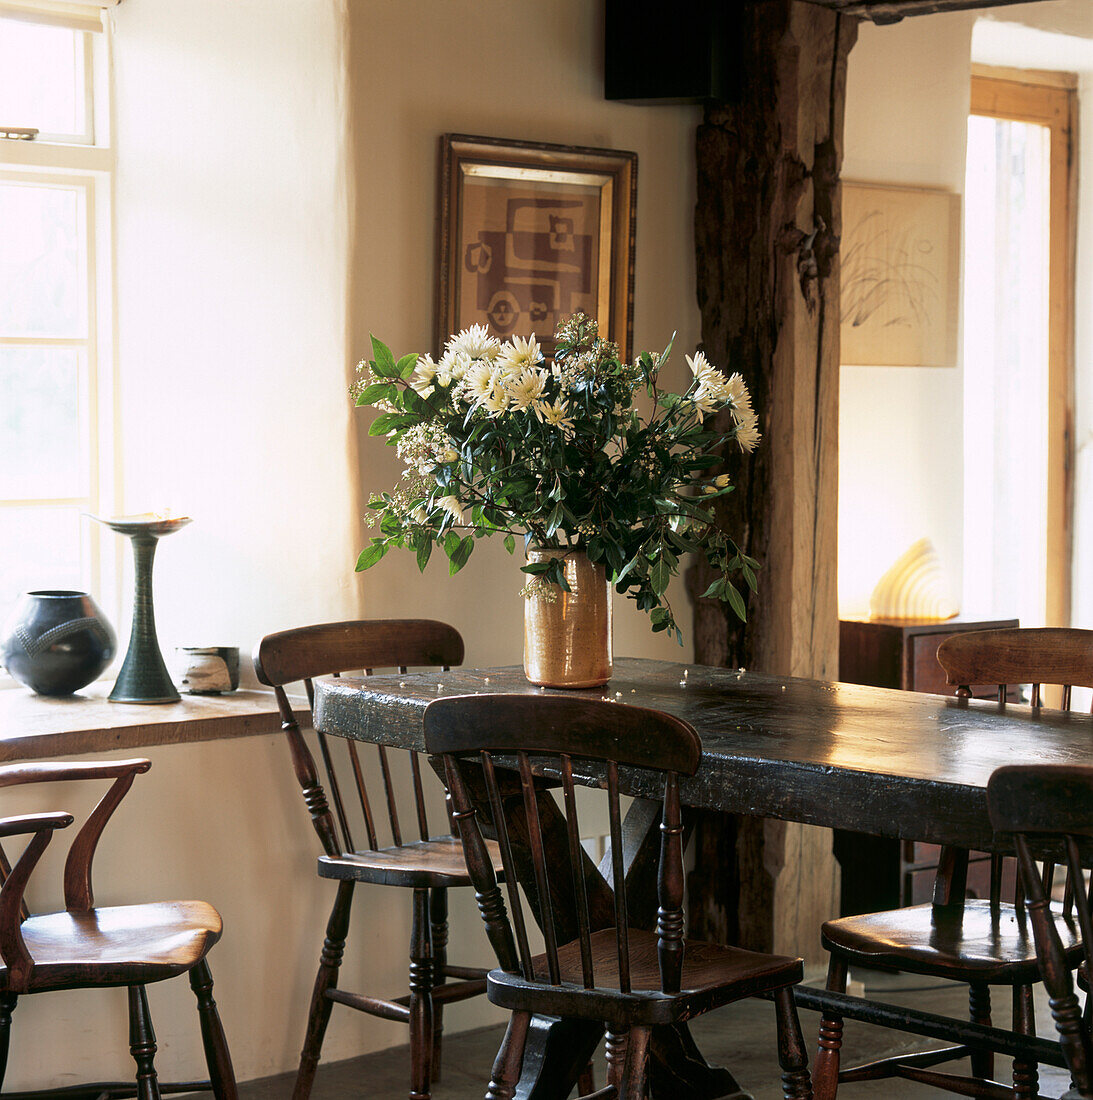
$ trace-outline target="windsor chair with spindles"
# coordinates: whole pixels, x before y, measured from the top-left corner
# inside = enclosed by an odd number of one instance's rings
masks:
[[[638,1100],[644,1095],[650,1040],[656,1028],[666,1028],[745,996],[771,994],[777,1007],[778,1046],[786,1097],[804,1100],[812,1095],[792,987],[802,978],[802,960],[685,940],[683,903],[685,884],[679,777],[696,772],[702,747],[688,723],[658,711],[566,696],[482,695],[440,698],[425,709],[425,739],[428,752],[442,756],[456,822],[488,935],[500,965],[488,976],[488,999],[512,1013],[492,1074],[486,1100],[511,1100],[518,1084],[532,1014],[594,1021],[607,1029],[608,1084],[593,1097]],[[658,878],[659,909],[655,929],[629,926],[619,791],[619,768],[634,767],[663,772],[663,810]],[[611,849],[612,892],[582,847],[575,788],[578,781],[606,787]],[[545,829],[540,800],[542,782],[560,787],[564,834]],[[546,950],[533,956],[518,881],[541,928]],[[491,853],[480,826],[484,820],[499,842],[508,902],[507,910]]]
[[[1039,978],[1035,947],[1023,907],[1019,881],[1014,902],[1003,901],[1008,862],[995,852],[992,856],[988,899],[966,898],[969,851],[952,846],[942,848],[931,904],[828,921],[822,928],[822,941],[831,954],[827,989],[845,993],[848,966],[855,965],[928,975],[968,983],[971,1022],[991,1025],[991,986],[1011,987],[1013,1001],[1012,1028],[1019,1035],[1034,1035],[1033,989]],[[1093,631],[1055,628],[1041,629],[1016,628],[963,633],[947,638],[939,647],[937,657],[960,698],[971,698],[971,684],[997,684],[999,704],[1006,704],[1009,688],[1031,682],[1033,707],[1040,708],[1042,684],[1062,685],[1064,708],[1070,709],[1072,686],[1093,686]],[[817,1100],[834,1100],[840,1082],[899,1076],[971,1096],[999,1096],[1002,1086],[993,1081],[994,1056],[990,1050],[960,1045],[926,1053],[897,1056],[852,1070],[839,1070],[843,1020],[831,1013],[822,1016],[815,1076]],[[1038,1085],[1037,1063],[1015,1058],[1010,1095],[1019,1100],[1036,1096]],[[1069,899],[1057,925],[1071,966],[1077,966],[1081,953],[1080,931]],[[970,1055],[971,1077],[939,1072],[932,1067]]]
[[[1013,766],[996,769],[988,783],[988,806],[993,827],[1000,833],[1012,836],[1016,847],[1020,877],[1027,897],[1024,907],[1031,924],[1040,967],[1063,1052],[1071,1072],[1073,1086],[1066,1098],[1089,1100],[1093,1097],[1093,1051],[1088,1018],[1083,1024],[1082,1013],[1071,979],[1072,953],[1062,938],[1051,902],[1053,864],[1038,864],[1033,850],[1051,839],[1061,844],[1061,855],[1068,874],[1063,905],[1068,914],[1075,913],[1082,934],[1081,973],[1086,979],[1093,970],[1093,921],[1090,914],[1090,895],[1084,887],[1083,867],[1089,866],[1093,833],[1093,766],[1057,766]]]
[[[310,705],[315,677],[361,670],[370,676],[376,669],[449,668],[463,661],[463,641],[454,627],[432,620],[378,620],[321,624],[266,635],[254,650],[254,664],[259,681],[274,688],[295,772],[323,850],[318,875],[339,882],[310,1005],[306,1036],[293,1095],[294,1100],[306,1100],[311,1091],[332,1006],[338,1004],[409,1025],[411,1062],[411,1100],[426,1100],[439,1077],[443,1006],[484,992],[484,969],[454,966],[447,962],[447,888],[471,885],[459,842],[450,835],[433,835],[428,820],[419,754],[409,752],[413,815],[419,839],[405,839],[399,813],[402,800],[386,747],[376,746],[391,843],[383,845],[380,818],[369,797],[364,767],[354,740],[345,741],[352,792],[345,799],[334,762],[334,747],[323,733],[316,734],[327,783],[325,789],[284,687],[303,680]],[[355,884],[370,883],[412,889],[412,927],[410,939],[409,996],[386,1000],[342,989],[338,983]],[[361,814],[357,836],[366,840],[366,847],[358,847],[351,824],[354,793]],[[500,868],[500,856],[493,851],[494,864]]]

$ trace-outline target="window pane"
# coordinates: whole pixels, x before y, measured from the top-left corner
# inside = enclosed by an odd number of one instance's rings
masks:
[[[0,311],[0,336],[82,337],[86,326],[86,263],[84,223],[84,194],[82,188],[4,182],[0,182]]]
[[[79,353],[72,348],[0,347],[0,456],[0,500],[86,496],[84,457],[87,451],[81,417]]]
[[[19,127],[33,127],[48,135],[81,135],[85,128],[85,109],[81,59],[83,32],[70,29],[5,19],[0,19],[0,124]]]
[[[20,594],[30,590],[63,588],[82,589],[84,585],[82,558],[81,523],[85,525],[90,521],[80,519],[80,508],[0,508],[0,545],[6,548],[0,559],[0,626],[7,619]]]
[[[984,618],[1018,615],[1022,626],[1043,626],[1045,609],[1048,443],[1049,237],[1050,131],[1036,124],[974,116],[969,119],[965,206],[964,497],[965,557],[964,606]]]

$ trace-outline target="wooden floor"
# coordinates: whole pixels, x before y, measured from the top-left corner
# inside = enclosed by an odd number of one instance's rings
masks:
[[[730,1066],[743,1087],[758,1100],[778,1100],[781,1096],[779,1068],[775,1056],[773,1006],[765,1001],[752,1000],[729,1006],[693,1022],[692,1029],[709,1061]],[[408,1047],[398,1047],[355,1059],[321,1066],[311,1100],[340,1100],[347,1097],[366,1097],[370,1100],[403,1100],[408,1094]],[[481,1100],[503,1028],[495,1027],[445,1037],[445,1054],[442,1080],[433,1091],[434,1100]],[[889,1002],[961,1016],[966,1008],[966,987],[932,982],[912,976],[865,973],[867,992]],[[845,1051],[858,1063],[921,1045],[915,1039],[850,1021],[847,1025]],[[918,1084],[893,1080],[843,1086],[839,1096],[847,1099],[910,1100],[947,1095]],[[247,1083],[241,1087],[241,1100],[283,1100],[291,1095],[292,1074]],[[1061,1070],[1041,1066],[1040,1084],[1043,1096],[1059,1097],[1070,1084]],[[1009,1006],[1003,990],[997,990],[994,1019],[997,1026],[1008,1026]],[[810,1048],[814,1052],[818,1015],[803,1011],[802,1022]],[[1036,1006],[1039,1033],[1052,1034],[1045,998]],[[1005,1059],[998,1060],[995,1076],[1004,1080],[1009,1071]],[[602,1056],[597,1061],[597,1083],[603,1085]]]

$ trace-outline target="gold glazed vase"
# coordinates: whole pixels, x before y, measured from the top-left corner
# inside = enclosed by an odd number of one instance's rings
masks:
[[[544,562],[556,557],[564,559],[565,577],[571,591],[556,588],[556,599],[552,601],[536,595],[525,598],[524,667],[527,679],[534,685],[561,688],[590,688],[606,684],[612,675],[612,634],[610,589],[603,564],[592,564],[583,550],[531,549],[527,553],[529,563]]]

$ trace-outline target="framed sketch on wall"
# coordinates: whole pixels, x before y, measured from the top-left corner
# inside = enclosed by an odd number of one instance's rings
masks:
[[[841,361],[843,365],[956,367],[960,280],[961,214],[959,194],[934,189],[844,183],[841,258]]]
[[[547,356],[553,352],[553,334],[558,321],[579,310],[598,320],[601,335],[618,343],[624,361],[631,352],[637,157],[633,152],[509,141],[463,135],[444,135],[441,140],[440,199],[438,243],[438,291],[436,337],[438,353],[448,335],[472,324],[485,324],[498,338],[535,335]]]

